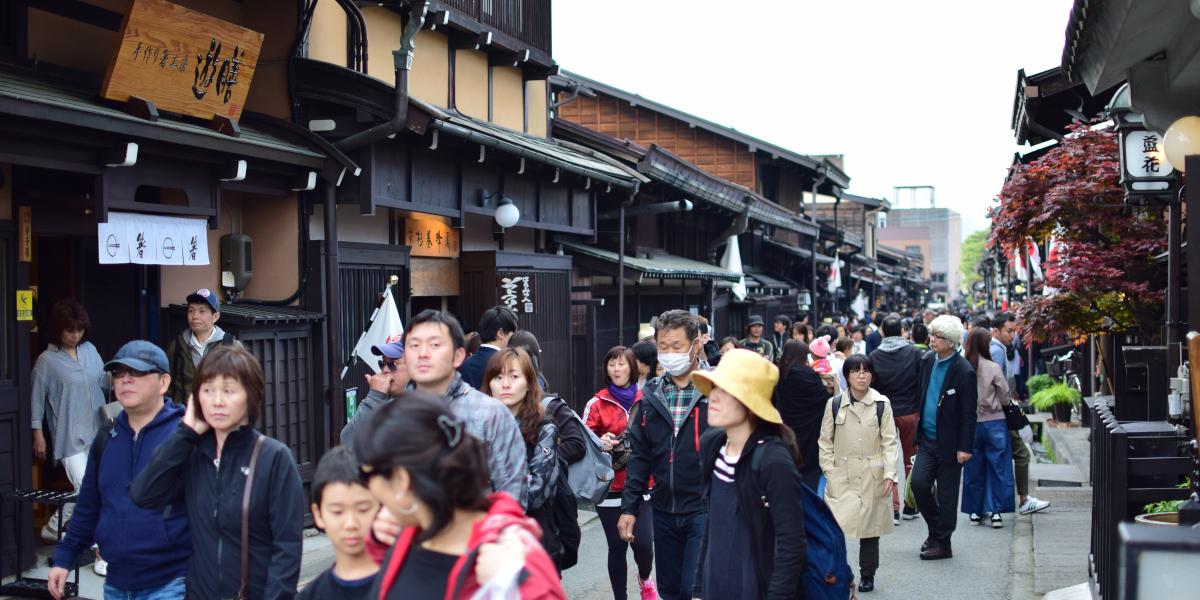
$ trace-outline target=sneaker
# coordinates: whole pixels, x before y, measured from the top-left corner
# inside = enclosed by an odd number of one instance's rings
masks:
[[[1002,528],[1003,524],[1001,515],[997,513],[991,516],[991,524],[993,528]]]
[[[894,511],[894,525],[899,527],[900,523],[900,515],[899,511]]]
[[[901,516],[903,520],[912,520],[917,519],[920,515],[919,511],[914,508],[910,508],[906,506],[902,511]]]
[[[970,524],[974,526],[980,525],[981,521],[981,516],[976,513],[970,513],[969,520],[970,518]]]
[[[652,578],[648,578],[642,581],[639,577],[638,582],[641,600],[657,600],[658,596],[656,591],[654,582]]]
[[[52,528],[48,522],[40,531],[41,540],[53,543],[57,543],[59,540],[57,530]]]
[[[1028,496],[1026,502],[1021,505],[1019,510],[1021,515],[1029,514],[1040,511],[1050,506],[1050,501],[1043,501],[1031,496]]]
[[[107,567],[108,563],[101,558],[97,557],[96,561],[93,564],[93,569],[96,575],[103,577],[106,577],[107,571]]]

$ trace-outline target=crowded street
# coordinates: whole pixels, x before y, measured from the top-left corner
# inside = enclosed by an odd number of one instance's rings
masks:
[[[1200,572],[1200,373],[1200,293],[1189,293],[1190,265],[1200,264],[1199,193],[1187,194],[1186,170],[1200,170],[1200,0],[1013,0],[1003,3],[648,0],[632,3],[543,0],[0,0],[0,600],[1196,600]]]

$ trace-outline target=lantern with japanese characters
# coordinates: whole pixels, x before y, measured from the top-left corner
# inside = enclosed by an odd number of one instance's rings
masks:
[[[1127,83],[1114,96],[1107,110],[1115,121],[1118,134],[1121,171],[1121,183],[1125,193],[1126,205],[1160,204],[1173,201],[1180,188],[1180,174],[1166,158],[1163,134],[1146,128],[1142,114],[1132,110]]]

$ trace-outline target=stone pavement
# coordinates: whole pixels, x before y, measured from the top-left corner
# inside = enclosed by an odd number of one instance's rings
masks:
[[[1090,546],[1092,489],[1087,481],[1090,468],[1090,447],[1087,437],[1089,430],[1081,428],[1052,428],[1046,430],[1046,440],[1052,448],[1059,465],[1032,465],[1030,477],[1034,495],[1052,503],[1049,508],[1033,515],[1033,551],[1036,594],[1044,594],[1073,587],[1088,581],[1087,562]]]

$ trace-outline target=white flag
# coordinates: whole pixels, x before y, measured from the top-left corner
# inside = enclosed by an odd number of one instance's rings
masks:
[[[828,289],[831,293],[842,287],[841,278],[842,280],[841,268],[843,261],[839,259],[839,254],[835,254],[835,258],[832,264],[828,284]]]
[[[385,293],[382,304],[377,310],[367,330],[360,338],[352,354],[364,361],[375,373],[379,372],[378,362],[379,358],[372,353],[372,346],[390,343],[400,339],[404,330],[390,286]]]
[[[738,240],[737,236],[731,236],[727,243],[727,247],[720,266],[726,270],[741,274],[743,273]],[[732,287],[732,291],[738,300],[744,300],[747,295],[747,289],[745,283],[745,278],[741,277]]]

